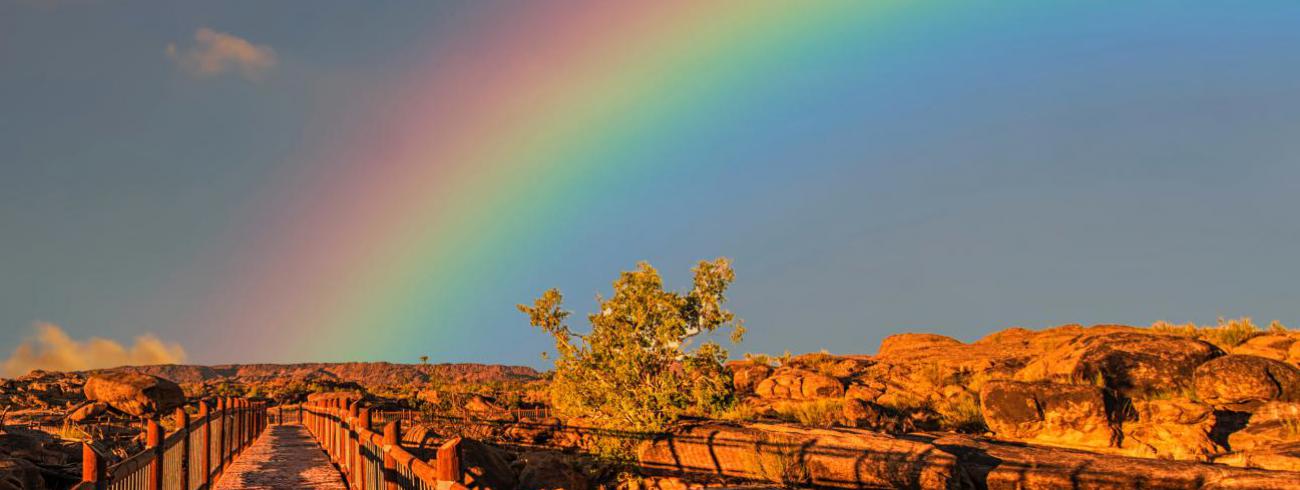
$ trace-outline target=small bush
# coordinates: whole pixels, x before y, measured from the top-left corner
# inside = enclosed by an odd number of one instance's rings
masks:
[[[797,422],[803,425],[821,428],[830,428],[842,419],[843,403],[841,399],[824,399],[815,401],[793,402],[783,402],[773,407],[782,419]]]
[[[763,438],[758,442],[756,451],[748,453],[747,472],[788,488],[797,488],[806,487],[811,479],[811,472],[803,458],[798,443]]]
[[[1190,385],[1183,385],[1175,388],[1160,390],[1155,390],[1142,393],[1137,397],[1147,400],[1167,400],[1186,399],[1199,402],[1200,398],[1196,393],[1194,387]]]
[[[745,403],[737,403],[728,409],[718,414],[717,418],[723,420],[737,422],[746,422],[758,420],[762,415],[761,411],[749,404]]]
[[[1191,337],[1209,342],[1223,349],[1228,350],[1241,344],[1253,337],[1264,334],[1252,321],[1248,316],[1239,318],[1227,320],[1220,318],[1215,326],[1198,326],[1193,323],[1177,324],[1161,321],[1152,324],[1151,329],[1161,333]],[[1287,328],[1279,322],[1273,320],[1269,327],[1269,332],[1276,333],[1289,332]]]
[[[973,396],[957,396],[934,404],[934,410],[939,416],[943,426],[952,430],[963,432],[982,432],[987,429],[983,418],[978,398]]]
[[[744,356],[745,360],[755,364],[762,365],[769,367],[777,367],[779,364],[779,360],[767,354],[760,353],[756,354],[752,353],[746,353]]]

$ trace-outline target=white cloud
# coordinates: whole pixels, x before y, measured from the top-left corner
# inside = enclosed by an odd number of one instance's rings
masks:
[[[34,369],[61,371],[72,371],[122,366],[179,363],[185,361],[186,353],[182,347],[175,343],[165,343],[150,333],[136,338],[134,345],[128,348],[113,340],[94,337],[81,341],[70,338],[59,326],[47,323],[37,323],[35,334],[25,339],[0,366],[0,374],[10,377],[20,376]]]
[[[228,71],[238,71],[246,80],[257,81],[278,63],[277,56],[270,46],[256,45],[245,39],[205,27],[196,30],[194,37],[195,45],[181,50],[175,43],[169,43],[165,50],[167,57],[176,63],[180,68],[197,77],[209,77],[219,75]]]

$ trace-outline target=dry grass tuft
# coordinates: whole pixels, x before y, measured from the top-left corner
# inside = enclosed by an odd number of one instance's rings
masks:
[[[773,407],[779,417],[785,420],[797,422],[806,426],[822,428],[830,428],[842,420],[843,402],[838,399],[821,399],[823,400],[782,402]]]
[[[1152,330],[1162,333],[1191,337],[1206,341],[1225,350],[1238,346],[1251,338],[1266,333],[1253,323],[1251,317],[1243,317],[1235,319],[1229,319],[1220,318],[1215,326],[1198,326],[1194,323],[1176,324],[1164,321],[1158,321],[1151,325]],[[1290,331],[1278,321],[1272,321],[1267,332],[1274,333],[1283,333]]]
[[[961,432],[976,433],[985,431],[987,427],[983,418],[978,398],[973,396],[959,396],[940,401],[934,404],[934,410],[939,416],[941,422],[945,428]]]

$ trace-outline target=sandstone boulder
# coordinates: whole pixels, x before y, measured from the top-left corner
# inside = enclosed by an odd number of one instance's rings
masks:
[[[992,490],[1049,490],[1068,489],[1091,490],[1140,490],[1163,489],[1209,490],[1236,490],[1295,489],[1300,473],[1237,468],[1199,463],[1138,458],[1099,454],[1081,451],[1005,443],[972,436],[954,435],[933,440],[933,445],[958,457],[960,466],[979,484],[976,488]]]
[[[186,399],[181,387],[174,382],[155,376],[123,372],[111,372],[91,376],[84,385],[84,392],[88,401],[101,402],[121,412],[135,416],[144,416],[167,413],[184,404]]]
[[[72,422],[78,423],[82,423],[100,416],[105,413],[108,407],[107,403],[99,402],[91,402],[82,406],[68,415],[67,419]]]
[[[543,419],[522,419],[506,428],[503,436],[512,441],[530,444],[540,444],[550,439],[561,426],[560,420],[556,418],[545,418]]]
[[[1169,399],[1165,400],[1133,400],[1121,428],[1123,437],[1121,442],[1122,454],[1153,458],[1180,460],[1208,461],[1224,450],[1210,437],[1217,420],[1211,406],[1186,399]]]
[[[839,356],[821,352],[817,352],[795,356],[789,359],[783,366],[817,372],[838,379],[851,378],[863,372],[872,362],[858,356]]]
[[[1297,337],[1283,334],[1266,334],[1251,338],[1231,350],[1233,354],[1252,355],[1282,361],[1287,361],[1291,347],[1297,343]]]
[[[1258,468],[1281,471],[1300,472],[1300,441],[1264,447],[1256,450],[1231,453],[1215,459],[1216,463],[1248,468]]]
[[[773,370],[770,366],[755,362],[744,361],[738,362],[728,363],[728,367],[732,373],[733,377],[733,386],[736,393],[742,395],[752,394],[760,382],[770,376]]]
[[[1099,382],[1123,395],[1134,396],[1156,393],[1178,391],[1188,386],[1196,367],[1207,361],[1223,355],[1221,350],[1209,343],[1185,337],[1131,332],[1113,332],[1104,334],[1080,336],[1043,354],[1016,374],[1016,379],[1025,381],[1048,380],[1059,382]]]
[[[542,490],[586,490],[594,488],[593,484],[579,462],[572,457],[561,453],[550,451],[535,451],[522,454],[515,462],[514,466],[517,470],[518,488],[524,488]]]
[[[1074,385],[1042,382],[993,381],[984,385],[980,392],[980,407],[987,427],[1000,438],[1069,447],[1087,448],[1110,447],[1115,444],[1118,434],[1110,420],[1106,408],[1106,397],[1102,388],[1085,385]]]
[[[843,418],[850,426],[871,428],[879,425],[882,419],[881,408],[873,404],[856,399],[850,398],[846,398],[843,403],[841,409]]]
[[[0,433],[0,457],[9,457],[22,459],[41,466],[58,467],[73,461],[75,456],[79,456],[79,452],[66,450],[64,445],[50,434],[41,431],[21,429],[11,429]]]
[[[1276,360],[1255,356],[1234,354],[1215,359],[1198,366],[1194,373],[1195,390],[1200,399],[1215,405],[1229,405],[1272,400],[1287,401],[1300,401],[1300,369]]]
[[[27,460],[14,458],[0,457],[0,490],[34,490],[48,488],[39,468]]]
[[[1244,428],[1228,435],[1228,444],[1233,451],[1250,451],[1287,443],[1300,441],[1300,403],[1271,401],[1264,403],[1255,409]]]
[[[816,429],[768,424],[735,425],[711,422],[677,427],[662,437],[643,443],[638,452],[641,465],[649,469],[713,474],[719,476],[766,480],[790,486],[825,488],[895,488],[940,489],[973,488],[973,483],[956,463],[956,458],[920,440],[893,437],[860,429]]]
[[[854,383],[846,390],[845,397],[849,399],[854,399],[869,402],[873,402],[883,394],[885,390],[885,386],[878,382],[870,382],[870,384],[864,383]]]
[[[470,439],[462,439],[459,446],[460,452],[463,483],[470,488],[485,490],[511,490],[515,488],[517,483],[514,471],[510,465],[509,454],[502,449]]]
[[[506,411],[487,398],[477,395],[472,395],[465,401],[464,408],[466,411],[478,414],[501,414]]]
[[[788,368],[780,368],[772,376],[760,382],[755,389],[755,394],[763,398],[815,399],[830,398],[838,398],[844,396],[844,386],[838,379],[810,371]]]
[[[960,341],[944,335],[925,333],[905,333],[887,336],[882,341],[876,356],[885,356],[896,354],[901,351],[913,351],[921,349],[927,349],[960,346],[965,345]]]

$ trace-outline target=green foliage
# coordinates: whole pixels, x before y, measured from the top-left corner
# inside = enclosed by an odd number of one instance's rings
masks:
[[[722,258],[712,261],[701,261],[694,269],[694,287],[685,294],[664,290],[660,274],[646,262],[639,263],[636,270],[623,272],[614,283],[614,295],[607,299],[598,297],[598,311],[588,316],[592,331],[584,335],[573,332],[564,322],[570,313],[561,309],[562,297],[558,290],[548,290],[530,306],[518,305],[519,310],[528,315],[531,324],[553,335],[556,343],[555,373],[550,388],[552,405],[562,416],[579,417],[606,427],[640,431],[657,431],[683,415],[706,415],[720,412],[731,406],[733,396],[730,377],[723,366],[728,354],[717,342],[707,341],[690,350],[693,337],[730,329],[732,342],[739,342],[744,331],[740,321],[724,307],[726,289],[735,278],[729,260]]]

